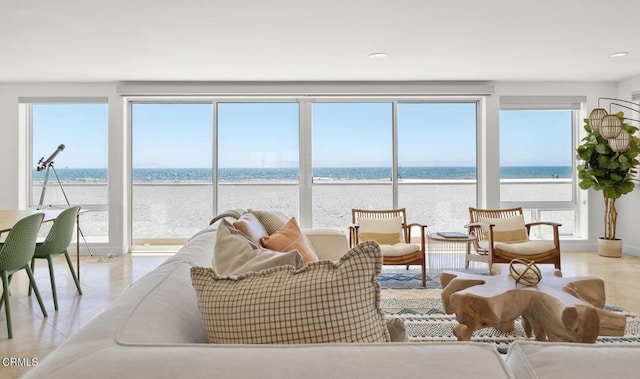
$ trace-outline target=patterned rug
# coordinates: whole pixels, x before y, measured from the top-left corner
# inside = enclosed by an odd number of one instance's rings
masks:
[[[458,324],[454,315],[448,315],[444,313],[440,297],[441,290],[437,289],[407,290],[388,289],[382,291],[381,306],[388,317],[397,317],[403,319],[411,342],[449,341],[457,341],[452,329]],[[475,331],[471,340],[477,342],[483,342],[495,344],[501,354],[505,354],[510,343],[516,340],[536,340],[532,338],[527,338],[519,318],[515,324],[515,329],[511,332],[503,332],[491,327]],[[624,337],[599,337],[596,343],[627,343],[640,344],[640,316],[626,311],[613,305],[606,305],[605,309],[622,313],[628,318]]]
[[[383,289],[421,289],[422,285],[421,281],[422,277],[420,270],[391,269],[384,267],[382,273],[378,277],[378,281]],[[488,268],[465,269],[455,268],[450,269],[431,269],[427,270],[426,288],[441,288],[440,275],[443,271],[454,271],[482,275],[489,275]]]

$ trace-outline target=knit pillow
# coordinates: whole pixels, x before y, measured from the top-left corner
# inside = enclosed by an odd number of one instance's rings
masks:
[[[274,344],[388,342],[390,337],[380,305],[380,287],[376,279],[381,270],[382,256],[376,242],[367,241],[350,250],[336,262],[325,260],[312,263],[298,270],[290,266],[283,266],[233,277],[220,277],[211,268],[191,267],[191,276],[210,343],[257,344]]]

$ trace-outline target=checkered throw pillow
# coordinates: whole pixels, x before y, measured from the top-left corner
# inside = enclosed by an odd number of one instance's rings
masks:
[[[282,266],[236,276],[220,277],[211,268],[191,267],[191,276],[210,343],[261,344],[286,344],[352,342],[388,342],[390,338],[380,306],[380,288],[376,277],[381,272],[382,256],[378,245],[372,241],[366,241],[347,252],[337,263],[328,260],[313,262],[296,271],[292,266]]]

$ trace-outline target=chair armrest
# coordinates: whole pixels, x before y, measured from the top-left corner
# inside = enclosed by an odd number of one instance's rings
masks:
[[[426,231],[427,225],[425,224],[415,223],[411,223],[407,225],[406,226],[408,233],[408,240],[407,242],[411,243],[411,232],[413,228],[420,228],[420,237],[421,249],[424,253],[425,252],[426,236]]]
[[[559,227],[563,225],[560,223],[544,221],[538,221],[536,222],[528,223],[524,226],[530,227],[533,226],[542,225],[546,225],[554,227]]]
[[[472,222],[474,223],[469,223],[463,226],[466,228],[479,227],[486,227],[491,228],[495,226],[495,224],[493,224],[482,222]]]
[[[331,229],[305,229],[303,232],[311,244],[319,259],[324,260],[326,259],[335,261],[339,260],[341,256],[345,254],[349,249],[346,234],[342,231]]]
[[[353,224],[348,227],[349,231],[349,248],[353,248],[355,246],[359,243],[359,234],[358,236],[359,225],[357,224]]]

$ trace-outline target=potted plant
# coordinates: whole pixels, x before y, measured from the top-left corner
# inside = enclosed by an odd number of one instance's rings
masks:
[[[625,123],[623,112],[619,112],[615,115],[609,115],[604,117],[618,117],[623,131],[621,137],[612,137],[605,127],[604,123],[593,129],[588,118],[585,121],[584,128],[588,134],[577,148],[578,163],[577,168],[580,189],[592,189],[603,192],[605,208],[604,219],[604,235],[598,240],[598,251],[600,255],[618,257],[622,256],[622,241],[616,238],[617,215],[616,200],[634,189],[635,185],[632,179],[637,172],[640,138],[634,135],[638,128]]]

